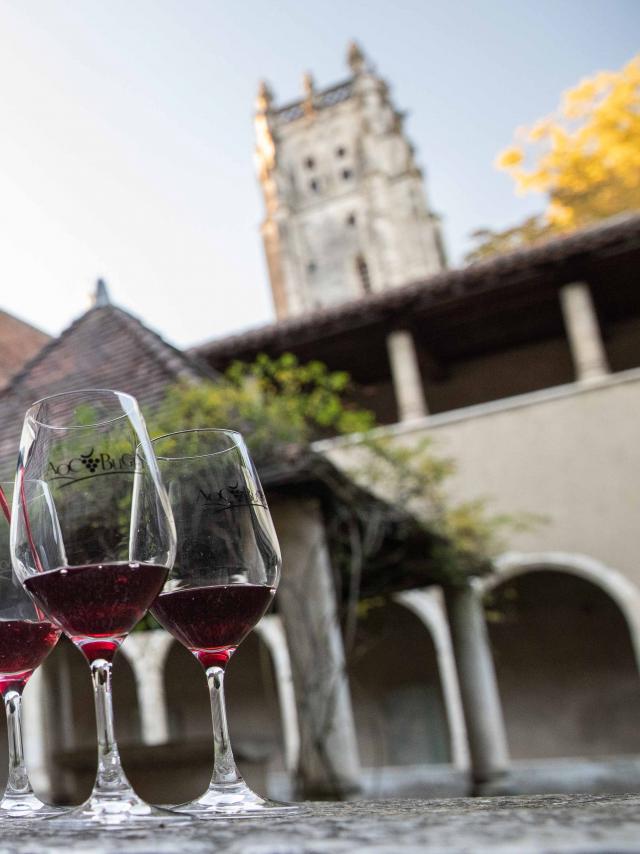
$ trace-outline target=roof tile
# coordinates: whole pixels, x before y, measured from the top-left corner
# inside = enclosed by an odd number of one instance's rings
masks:
[[[49,341],[12,379],[0,393],[0,469],[9,474],[13,468],[24,412],[32,402],[42,397],[69,389],[90,388],[116,388],[136,397],[143,408],[152,408],[162,400],[168,386],[178,381],[196,382],[205,379],[213,379],[216,375],[204,362],[175,348],[127,312],[113,305],[95,306],[71,324],[60,337]]]
[[[0,389],[22,368],[26,361],[33,357],[49,340],[49,336],[45,333],[25,322],[3,311],[0,311]]]

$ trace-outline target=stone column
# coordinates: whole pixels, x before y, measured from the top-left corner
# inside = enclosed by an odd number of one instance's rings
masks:
[[[480,592],[472,585],[453,587],[444,591],[450,626],[469,743],[472,775],[476,790],[480,792],[505,778],[509,769],[509,757],[505,726]]]
[[[447,619],[441,590],[435,588],[407,590],[394,594],[394,599],[418,616],[430,633],[436,652],[438,667],[450,736],[451,763],[458,768],[468,772],[470,765],[469,749],[459,683],[449,626]]]
[[[387,347],[392,377],[393,386],[397,404],[399,421],[408,421],[426,416],[428,412],[418,361],[415,345],[412,334],[406,330],[396,330],[387,336]]]
[[[281,617],[275,613],[264,617],[254,629],[268,648],[272,658],[276,679],[276,684],[282,722],[285,762],[285,767],[289,773],[296,773],[300,755],[300,738],[290,656]]]
[[[290,654],[300,736],[300,750],[297,775],[300,792],[306,798],[344,798],[360,790],[360,768],[356,735],[349,687],[345,669],[345,659],[330,562],[320,504],[316,499],[302,498],[275,504],[272,509],[283,552],[283,571],[276,602],[283,622]]]
[[[577,381],[588,381],[602,378],[610,372],[598,321],[589,286],[581,281],[562,286],[560,293],[561,306],[576,374]]]
[[[164,678],[164,664],[173,639],[169,634],[163,631],[146,631],[130,634],[120,649],[133,668],[140,713],[142,737],[143,743],[149,745],[166,743],[169,739],[169,730]]]

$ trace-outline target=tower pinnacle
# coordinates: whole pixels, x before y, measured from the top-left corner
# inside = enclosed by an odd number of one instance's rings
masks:
[[[309,115],[314,112],[314,104],[315,86],[313,77],[310,72],[306,72],[303,76],[304,102],[304,109],[306,114]]]
[[[364,54],[357,42],[354,40],[349,43],[347,51],[347,62],[354,75],[358,75],[362,73],[366,70],[366,59]]]
[[[265,80],[261,80],[259,84],[258,93],[256,100],[256,111],[259,113],[267,113],[269,110],[272,104],[274,96],[273,91],[269,85]]]
[[[106,283],[101,277],[97,280],[93,300],[94,307],[104,307],[110,305],[111,303]]]

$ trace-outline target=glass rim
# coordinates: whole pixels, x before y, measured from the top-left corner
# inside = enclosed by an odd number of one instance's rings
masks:
[[[33,402],[28,408],[25,414],[25,419],[51,430],[66,430],[87,429],[93,427],[105,426],[128,416],[126,411],[114,417],[83,425],[56,425],[41,420],[32,413],[35,409],[46,401],[77,395],[92,393],[98,393],[119,398],[126,398],[134,409],[138,409],[138,404],[136,399],[133,395],[113,389],[95,388],[83,388],[70,390],[44,396]]]
[[[220,450],[181,456],[165,456],[157,454],[154,446],[153,448],[156,459],[160,462],[178,462],[188,460],[201,459],[216,456],[230,451],[235,449],[242,450],[244,444],[244,440],[240,432],[226,428],[212,428],[205,427],[201,428],[189,428],[160,435],[150,440],[153,447],[155,443],[172,437],[195,433],[210,433],[228,436],[232,439],[233,444],[229,447]]]

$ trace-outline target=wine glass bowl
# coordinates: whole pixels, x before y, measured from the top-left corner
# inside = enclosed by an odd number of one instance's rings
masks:
[[[298,810],[296,806],[275,803],[252,792],[241,777],[236,767],[228,736],[224,698],[224,670],[237,647],[265,613],[272,601],[280,575],[281,559],[278,541],[261,484],[242,436],[234,431],[211,428],[178,431],[156,438],[152,443],[163,480],[167,487],[177,531],[177,548],[174,570],[151,610],[161,624],[200,661],[205,671],[210,690],[214,736],[214,770],[208,790],[200,798],[175,808],[201,818],[231,817],[282,813]]]
[[[113,728],[111,689],[111,663],[118,648],[162,588],[175,556],[175,530],[166,492],[163,487],[143,420],[134,397],[112,390],[86,390],[61,394],[36,402],[26,413],[22,434],[13,503],[11,549],[16,574],[39,607],[62,629],[88,660],[93,680],[98,732],[98,770],[94,789],[88,801],[59,820],[69,824],[130,827],[151,822],[166,822],[181,818],[145,804],[133,791],[122,769]]]
[[[209,429],[183,431],[154,439],[153,444],[161,473],[166,482],[179,535],[173,572],[153,608],[154,614],[177,639],[193,652],[205,667],[210,663],[225,664],[237,646],[259,620],[271,603],[279,577],[281,561],[279,547],[262,489],[241,436],[231,431]]]
[[[172,565],[175,549],[175,531],[164,491],[160,483],[144,421],[134,398],[124,393],[110,390],[81,390],[61,393],[34,403],[25,415],[20,447],[17,478],[46,481],[55,506],[58,525],[62,535],[66,566],[124,563],[143,556],[146,563],[168,568]],[[134,490],[142,477],[153,482],[146,490],[135,489],[149,498],[149,506],[138,510],[136,519],[132,520],[131,512]],[[137,522],[138,533],[148,526],[146,537],[133,537],[136,546],[145,550],[144,555],[132,554],[133,521]],[[33,570],[28,561],[17,569],[25,576]]]
[[[45,659],[57,643],[60,632],[37,608],[14,576],[10,558],[10,507],[14,482],[0,482],[0,503],[2,510],[0,517],[0,692],[5,704],[9,741],[9,773],[7,785],[0,803],[0,821],[5,818],[32,818],[59,813],[59,809],[45,804],[34,793],[30,784],[23,757],[21,720],[21,699],[23,690],[35,670]]]

